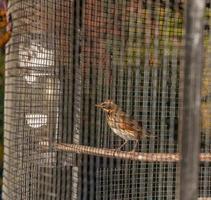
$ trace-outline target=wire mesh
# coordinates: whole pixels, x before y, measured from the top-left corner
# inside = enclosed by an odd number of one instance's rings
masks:
[[[201,99],[201,152],[206,152],[210,153],[210,138],[211,128],[210,124],[211,116],[210,118],[211,109],[210,105],[211,81],[210,74],[211,76],[210,59],[210,26],[211,14],[210,16],[211,8],[211,1],[207,0],[206,3],[205,13],[204,18],[204,66],[202,70],[202,78]],[[200,164],[199,185],[199,196],[205,198],[210,198],[210,190],[211,192],[210,183],[210,163],[202,163]]]
[[[4,176],[3,199],[65,199],[104,200],[119,199],[123,200],[150,199],[156,200],[165,199],[171,200],[178,199],[179,183],[179,123],[180,111],[182,104],[183,81],[184,43],[184,20],[185,2],[181,0],[123,0],[119,1],[106,0],[62,1],[50,0],[15,0],[10,2],[9,10],[12,14],[14,27],[12,39],[7,48],[6,65],[5,110],[5,137]],[[200,164],[199,185],[199,198],[210,198],[210,124],[210,44],[210,0],[207,0],[204,21],[204,36],[205,58],[203,71],[201,116],[202,120],[201,147],[201,161],[207,161]],[[135,141],[130,141],[122,148],[122,152],[114,151],[125,141],[112,131],[107,122],[107,114],[95,105],[111,99],[121,109],[120,116],[131,121],[127,116],[132,116],[134,124],[141,122],[143,132],[151,131],[152,137],[143,137],[139,142],[135,152],[140,152],[147,156],[145,160],[131,159],[140,154],[130,152],[135,145]],[[116,120],[113,128],[119,128]],[[170,162],[168,155],[174,156]],[[153,155],[157,160],[152,160]]]
[[[73,156],[57,152],[51,148],[47,149],[40,147],[39,143],[46,141],[50,146],[54,142],[72,142],[72,116],[73,110],[71,105],[73,100],[71,93],[73,86],[72,60],[73,50],[73,18],[74,14],[72,1],[60,1],[59,5],[56,1],[19,1],[17,0],[10,3],[10,8],[12,15],[14,28],[12,41],[7,50],[6,88],[5,101],[5,163],[3,199],[69,199],[72,194],[72,183],[71,179],[74,162]]]
[[[142,121],[144,127],[152,132],[157,137],[148,138],[141,140],[137,150],[141,152],[157,152],[170,153],[177,152],[177,129],[178,109],[179,81],[181,57],[180,47],[182,46],[182,11],[179,2],[172,4],[167,1],[163,3],[151,1],[87,1],[84,4],[83,26],[82,37],[86,40],[82,43],[81,64],[84,70],[82,75],[84,84],[83,91],[83,96],[82,129],[82,138],[81,143],[85,145],[112,148],[118,148],[123,140],[119,137],[115,136],[107,124],[105,114],[95,108],[95,104],[111,99],[129,115],[134,116],[135,120]],[[82,183],[82,199],[94,199],[94,193],[97,193],[96,199],[175,199],[176,187],[176,180],[171,177],[175,177],[177,164],[171,164],[136,162],[121,160],[93,158],[92,156],[88,156],[82,162],[82,171],[84,183]],[[124,146],[126,151],[132,150],[132,144]],[[161,182],[164,187],[158,187],[156,192],[153,188]],[[159,175],[155,178],[155,173],[151,173],[157,168]],[[165,167],[168,176],[162,176]],[[136,181],[136,174],[139,174],[139,182]],[[95,189],[95,186],[101,186]]]

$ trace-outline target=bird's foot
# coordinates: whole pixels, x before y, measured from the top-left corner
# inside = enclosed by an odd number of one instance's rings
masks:
[[[116,153],[122,150],[119,148],[117,149],[115,149],[113,153],[113,155],[114,157]]]
[[[136,149],[132,149],[134,150],[130,151],[130,153],[136,153]]]

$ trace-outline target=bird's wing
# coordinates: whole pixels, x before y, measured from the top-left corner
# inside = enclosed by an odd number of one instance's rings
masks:
[[[125,115],[124,115],[120,117],[119,123],[117,123],[117,126],[119,126],[119,128],[124,130],[128,132],[130,134],[134,136],[139,139],[141,136],[141,127],[139,127],[139,126],[135,120],[130,117],[129,117]]]
[[[154,134],[150,131],[148,130],[143,127],[143,123],[141,121],[137,121],[137,122],[139,126],[140,127],[141,127],[143,134],[143,136],[148,137],[155,137],[153,136]]]
[[[139,134],[139,137],[143,137],[141,136],[147,137],[151,137],[152,135],[152,133],[144,128],[142,122],[140,121],[138,121],[133,118],[129,116],[125,116],[122,118],[124,123],[120,123],[122,124],[119,126],[124,126],[121,128],[125,127],[124,128],[132,132],[136,132],[134,133]]]
[[[118,123],[118,124],[120,128],[125,129],[129,131],[138,131],[136,126],[134,126],[134,124],[132,122],[128,121],[124,121],[124,123],[120,123],[122,122]]]

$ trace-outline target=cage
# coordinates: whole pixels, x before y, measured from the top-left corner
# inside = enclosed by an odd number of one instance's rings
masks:
[[[13,22],[13,35],[6,49],[5,110],[3,199],[28,199],[114,200],[170,200],[183,199],[187,200],[196,198],[206,200],[211,199],[210,139],[211,129],[211,105],[210,98],[211,86],[210,49],[211,1],[155,0],[59,0],[12,0],[8,6]],[[95,106],[105,101],[115,104],[113,126],[109,120],[111,106],[101,109]],[[121,134],[136,134],[135,139]],[[132,151],[137,140],[136,152]],[[118,149],[125,140],[127,144]],[[130,131],[121,128],[121,123]],[[186,109],[191,102],[192,109]]]

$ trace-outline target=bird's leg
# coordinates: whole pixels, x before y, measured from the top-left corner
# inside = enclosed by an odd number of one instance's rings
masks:
[[[136,152],[135,151],[139,142],[137,139],[133,148],[132,152]]]
[[[119,146],[117,150],[121,150],[121,148],[125,145],[127,145],[125,144],[129,141],[125,140],[125,141],[120,147]]]
[[[126,140],[125,141],[121,146],[116,149],[115,150],[113,154],[113,157],[117,151],[120,151],[123,146],[127,144],[125,143],[129,142]]]

